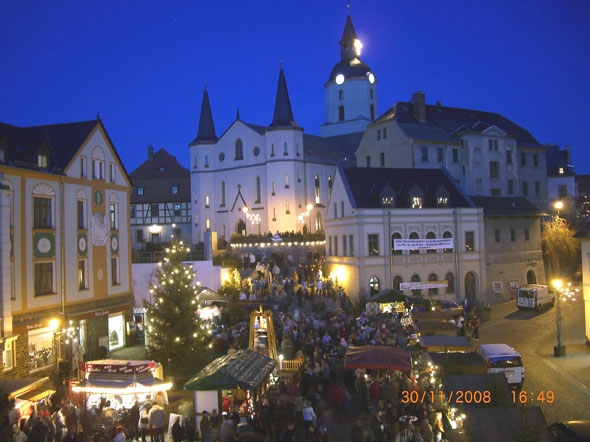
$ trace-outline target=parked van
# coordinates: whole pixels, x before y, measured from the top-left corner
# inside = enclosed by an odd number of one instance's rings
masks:
[[[542,306],[553,304],[555,299],[554,293],[545,285],[532,284],[519,288],[516,304],[519,309],[525,308],[530,309],[540,310]]]
[[[522,388],[524,380],[524,367],[521,355],[513,348],[505,344],[484,344],[477,347],[476,352],[482,356],[487,365],[489,373],[502,373],[506,376],[508,384],[512,387]]]

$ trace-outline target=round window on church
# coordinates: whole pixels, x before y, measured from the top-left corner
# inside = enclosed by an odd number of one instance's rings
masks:
[[[260,153],[260,148],[256,146],[255,148],[254,146],[253,152],[254,156],[258,156]]]
[[[219,160],[220,162],[224,161],[225,157],[225,155],[223,152],[219,154]]]

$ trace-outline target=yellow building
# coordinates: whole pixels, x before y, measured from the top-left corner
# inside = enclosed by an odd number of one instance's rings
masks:
[[[57,367],[57,357],[76,363],[85,355],[90,358],[101,356],[102,346],[109,350],[125,346],[126,318],[130,318],[133,305],[129,227],[129,202],[131,182],[101,121],[92,121],[33,127],[18,127],[0,123],[0,312],[1,318],[0,337],[3,365],[0,378],[12,378],[38,374]]]

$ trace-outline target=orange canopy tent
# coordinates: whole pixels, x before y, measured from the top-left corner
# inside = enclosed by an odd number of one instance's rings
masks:
[[[387,346],[353,346],[348,348],[345,355],[344,366],[345,369],[368,368],[375,369],[385,369],[405,371],[410,371],[412,367],[411,355],[409,351],[405,349],[395,348]]]

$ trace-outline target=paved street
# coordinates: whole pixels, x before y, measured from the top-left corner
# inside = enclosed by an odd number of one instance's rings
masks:
[[[480,344],[491,343],[505,343],[513,347],[522,354],[525,370],[525,381],[523,390],[534,393],[535,398],[540,391],[553,390],[556,400],[551,404],[534,402],[542,409],[548,424],[561,420],[586,419],[590,418],[588,408],[590,404],[590,349],[584,345],[584,309],[581,291],[574,302],[562,303],[562,316],[563,344],[567,346],[567,356],[563,358],[553,358],[553,347],[556,343],[556,320],[555,307],[540,312],[518,311],[513,300],[493,307],[491,321],[483,323],[480,329]]]

